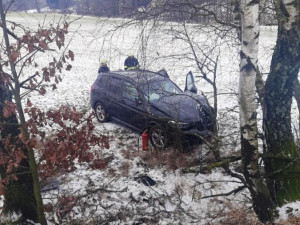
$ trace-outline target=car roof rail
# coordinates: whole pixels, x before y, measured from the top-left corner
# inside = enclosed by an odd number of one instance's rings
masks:
[[[109,76],[110,75],[112,75],[125,77],[131,79],[133,78],[128,74],[132,74],[132,73],[140,71],[140,72],[144,72],[158,75],[159,76],[166,78],[169,78],[169,76],[166,70],[164,68],[162,69],[157,72],[146,70],[126,70],[110,71],[102,74]]]

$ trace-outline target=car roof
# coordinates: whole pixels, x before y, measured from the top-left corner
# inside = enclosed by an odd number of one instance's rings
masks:
[[[107,75],[111,75],[119,77],[125,78],[125,80],[132,80],[136,82],[140,81],[141,82],[145,81],[154,80],[166,79],[167,78],[162,75],[151,71],[145,70],[122,70],[118,71],[113,71],[105,73]]]

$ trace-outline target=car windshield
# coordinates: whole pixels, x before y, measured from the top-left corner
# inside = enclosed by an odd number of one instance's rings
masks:
[[[182,92],[174,83],[167,79],[162,79],[164,80],[152,80],[147,83],[145,83],[141,84],[141,88],[144,94],[145,92],[146,96],[148,96],[150,101],[155,101],[160,99],[165,96],[168,96],[176,94],[182,93]]]

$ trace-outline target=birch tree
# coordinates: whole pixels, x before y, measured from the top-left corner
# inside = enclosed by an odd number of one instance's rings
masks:
[[[272,201],[268,190],[260,173],[258,163],[258,157],[257,122],[257,118],[255,96],[255,85],[258,55],[259,25],[258,14],[259,16],[259,1],[247,0],[243,0],[241,6],[242,11],[241,14],[242,38],[241,43],[240,77],[239,92],[240,118],[241,140],[241,150],[244,174],[253,202],[253,207],[261,221],[267,221],[271,219],[272,215]]]
[[[267,146],[267,152],[271,157],[265,161],[266,167],[266,171],[269,176],[268,185],[274,200],[279,206],[288,201],[300,200],[299,184],[300,180],[299,172],[300,166],[299,151],[296,147],[292,133],[291,122],[291,108],[293,93],[293,83],[298,76],[300,65],[300,2],[297,0],[276,0],[274,1],[278,23],[278,28],[277,41],[272,58],[270,70],[265,87],[265,104],[266,110],[264,122],[265,128],[265,134]]]

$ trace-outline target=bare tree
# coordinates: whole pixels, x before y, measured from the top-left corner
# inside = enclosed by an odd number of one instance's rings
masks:
[[[40,4],[39,0],[34,0],[34,3],[36,7],[38,13],[42,12],[41,11]]]
[[[73,1],[73,3],[76,9],[77,13],[85,15],[90,15],[103,16],[114,17],[119,15],[121,1],[117,0],[103,0],[99,1],[95,0],[79,0],[81,1],[76,0],[78,1]]]

